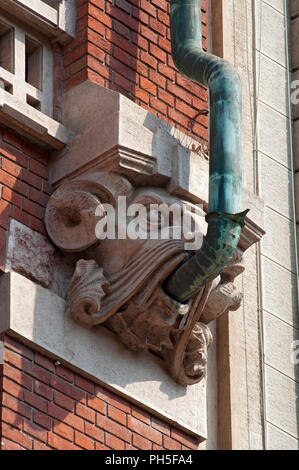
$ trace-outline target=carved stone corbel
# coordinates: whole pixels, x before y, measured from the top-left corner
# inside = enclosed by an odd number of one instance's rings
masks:
[[[100,172],[81,176],[63,184],[56,190],[50,199],[46,212],[46,226],[50,237],[56,246],[64,252],[77,252],[78,256],[73,277],[67,290],[68,312],[75,321],[93,327],[100,325],[112,331],[125,346],[134,351],[148,351],[160,358],[175,381],[184,386],[199,382],[206,374],[208,348],[212,342],[212,336],[207,324],[227,310],[234,310],[239,307],[242,297],[233,284],[234,278],[244,270],[241,250],[237,250],[231,262],[217,279],[207,285],[186,304],[181,304],[168,296],[163,289],[163,282],[191,253],[186,251],[183,236],[179,239],[130,239],[129,237],[99,240],[96,235],[96,225],[100,218],[96,216],[97,207],[109,203],[114,207],[117,215],[120,210],[118,196],[125,196],[128,204],[138,203],[147,207],[151,204],[165,204],[170,205],[175,202],[182,208],[185,203],[162,189],[148,187],[135,189],[127,179],[115,173]],[[129,224],[129,217],[122,219],[116,217],[115,222],[116,228],[125,229],[122,224]],[[205,229],[205,222],[202,216],[202,233]]]

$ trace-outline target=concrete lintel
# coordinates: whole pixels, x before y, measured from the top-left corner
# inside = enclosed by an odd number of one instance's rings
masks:
[[[58,2],[56,8],[41,0],[10,0],[9,2],[6,0],[0,0],[0,9],[8,13],[9,15],[14,17],[33,26],[41,32],[52,39],[62,43],[66,43],[75,37],[75,30],[74,25],[76,21],[76,5],[75,0],[62,0]]]
[[[110,389],[167,421],[202,439],[206,439],[207,433],[206,400],[206,385],[205,381],[193,386],[185,387],[180,386],[173,381],[163,369],[157,358],[144,354],[137,354],[128,350],[114,338],[113,334],[101,327],[90,329],[77,324],[65,313],[66,301],[49,290],[38,285],[18,273],[12,271],[1,275],[0,280],[0,296],[2,304],[0,316],[0,334],[5,332],[18,338],[32,347],[39,350],[64,363],[97,382],[102,383]]]

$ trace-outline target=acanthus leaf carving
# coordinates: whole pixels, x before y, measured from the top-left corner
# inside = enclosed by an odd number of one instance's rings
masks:
[[[67,292],[68,310],[74,320],[90,327],[100,325],[112,331],[125,346],[134,351],[148,351],[160,358],[175,381],[184,386],[199,382],[206,374],[208,349],[212,343],[212,335],[207,325],[225,311],[237,309],[240,305],[242,296],[232,282],[244,270],[242,250],[238,250],[229,264],[218,278],[208,284],[186,304],[181,304],[167,295],[163,289],[163,281],[191,254],[185,251],[183,239],[161,239],[131,240],[127,239],[99,240],[95,237],[94,229],[96,222],[92,217],[98,204],[102,204],[108,201],[117,209],[117,195],[126,195],[128,201],[142,203],[147,207],[150,203],[161,204],[170,204],[178,200],[160,188],[140,188],[136,190],[122,175],[99,173],[79,178],[61,185],[51,197],[47,208],[46,221],[48,232],[54,243],[63,251],[77,251],[82,257],[77,263]]]

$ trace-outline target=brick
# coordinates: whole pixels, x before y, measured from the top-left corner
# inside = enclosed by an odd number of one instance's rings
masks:
[[[49,153],[46,151],[41,149],[40,147],[33,144],[27,141],[24,141],[23,146],[23,152],[27,155],[38,160],[40,162],[44,162],[42,163],[47,164],[49,160]]]
[[[47,233],[45,229],[45,226],[43,221],[32,216],[31,219],[31,227],[33,230],[38,232],[44,235],[47,235]]]
[[[173,96],[169,93],[168,93],[164,90],[160,88],[158,88],[158,98],[172,107],[174,106],[175,100]]]
[[[30,362],[28,362],[24,364],[24,370],[27,374],[32,376],[38,380],[47,384],[50,384],[50,373],[39,366]]]
[[[121,424],[125,426],[126,426],[126,422],[127,416],[124,412],[116,408],[111,405],[109,405],[108,408],[108,417]]]
[[[155,84],[144,77],[140,77],[140,87],[145,90],[149,93],[155,96],[157,88]]]
[[[121,23],[116,20],[114,20],[113,23],[113,29],[119,34],[124,37],[129,41],[130,41],[131,37],[131,32],[129,28],[125,26]]]
[[[146,53],[148,53],[149,47],[149,41],[145,38],[140,35],[140,34],[133,32],[131,33],[132,39],[132,43],[136,45],[137,45],[139,50],[143,49]]]
[[[48,400],[52,400],[53,396],[53,391],[50,387],[43,383],[37,380],[35,380],[34,383],[34,392]]]
[[[23,387],[27,389],[32,390],[32,384],[33,382],[31,377],[29,377],[24,373],[6,364],[4,366],[3,372],[4,376],[12,380]]]
[[[126,51],[129,54],[136,57],[138,52],[138,47],[128,42],[125,38],[118,34],[114,31],[110,33],[109,31],[106,31],[106,33],[108,48],[107,52],[110,52],[111,48],[111,43]]]
[[[40,163],[34,160],[30,160],[29,165],[29,169],[34,173],[43,178],[48,179],[49,175],[49,171],[47,166],[43,165]]]
[[[164,10],[165,11],[169,10],[168,9],[168,4],[166,0],[151,0],[153,4],[157,6],[159,8]]]
[[[11,337],[12,336],[5,335],[4,339],[5,347],[17,353],[22,356],[26,357],[27,359],[32,360],[33,358],[33,351],[29,348],[20,342]]]
[[[28,197],[29,191],[29,186],[25,183],[24,182],[19,180],[15,180],[14,187],[13,185],[13,190],[21,194],[26,197]]]
[[[165,25],[161,23],[161,22],[156,19],[152,17],[150,19],[150,28],[158,33],[159,35],[164,36],[165,34]]]
[[[137,434],[133,434],[133,442],[132,442],[135,447],[141,450],[151,450],[152,448],[152,442],[144,437],[141,436]]]
[[[107,406],[105,402],[104,404],[104,401],[96,397],[89,395],[88,394],[87,401],[88,406],[92,408],[96,411],[100,413],[105,415]]]
[[[150,47],[149,49],[151,54],[161,62],[164,63],[166,62],[166,53],[154,44],[152,43],[150,43]]]
[[[174,70],[173,70],[166,65],[161,63],[159,63],[158,66],[158,71],[166,77],[172,81],[174,81],[175,77],[175,73]]]
[[[24,199],[23,204],[23,210],[31,215],[35,216],[37,218],[42,219],[43,215],[43,211],[42,207],[31,201],[27,199]]]
[[[75,431],[75,437],[74,442],[80,447],[87,450],[94,450],[94,443],[93,439],[90,438],[82,433]]]
[[[47,430],[51,430],[51,424],[52,420],[51,419],[47,414],[34,410],[33,415],[33,421],[39,425],[47,429]]]
[[[129,444],[125,443],[125,450],[137,450],[137,448]]]
[[[109,68],[108,68],[92,56],[88,56],[87,60],[87,64],[89,68],[103,76],[103,77],[108,79],[110,76]]]
[[[84,432],[84,421],[79,417],[75,415],[71,414],[67,411],[63,409],[52,403],[48,403],[48,415],[82,432]]]
[[[110,392],[109,391],[104,389],[103,387],[96,385],[95,389],[95,393],[97,397],[109,404],[110,404],[119,409],[127,413],[130,413],[131,409],[131,405],[123,399],[115,394]]]
[[[43,451],[46,450],[50,450],[52,449],[43,443],[35,440],[33,442],[33,450]]]
[[[43,368],[48,370],[50,372],[55,372],[55,368],[54,361],[51,359],[43,355],[36,351],[34,355],[34,359],[36,363],[37,364]]]
[[[75,382],[74,381],[74,373],[70,370],[62,365],[58,365],[55,370],[57,375],[62,378],[71,383]]]
[[[132,58],[131,61],[131,65],[132,69],[134,69],[136,73],[142,75],[147,78],[148,76],[148,71],[149,69],[147,65],[140,61],[135,59],[136,58]]]
[[[2,380],[2,384],[3,390],[4,390],[9,394],[15,397],[16,398],[20,398],[18,399],[23,400],[23,394],[25,389],[11,380],[5,377],[4,376]]]
[[[133,405],[132,408],[132,416],[136,418],[141,421],[142,421],[146,424],[150,425],[151,421],[150,416],[150,414],[145,411],[140,409]]]
[[[5,407],[2,407],[1,412],[1,421],[9,424],[21,430],[22,428],[22,423],[23,419],[22,416],[9,409]]]
[[[158,46],[162,49],[167,53],[170,54],[171,52],[171,42],[167,39],[163,37],[159,37],[158,40]]]
[[[7,143],[19,149],[23,148],[22,147],[22,138],[18,135],[10,130],[6,129],[5,129],[3,133],[3,140]]]
[[[156,110],[165,115],[167,114],[167,105],[164,103],[158,100],[151,96],[150,99],[150,104],[152,108]]]
[[[182,113],[188,117],[192,120],[194,120],[198,114],[198,110],[195,109],[188,105],[184,102],[177,98],[176,97],[176,102],[175,106],[178,111]]]
[[[46,400],[31,392],[27,390],[25,390],[24,393],[24,401],[29,404],[33,407],[41,411],[46,412],[47,412],[47,402]]]
[[[113,57],[114,57],[125,64],[129,64],[131,59],[130,55],[129,54],[118,47],[114,45],[113,50]]]
[[[22,197],[21,196],[10,189],[6,187],[3,187],[2,192],[2,198],[8,202],[9,202],[18,207],[21,208],[22,201]]]
[[[15,367],[21,370],[22,370],[28,360],[19,355],[12,351],[11,351],[7,348],[5,348],[4,354],[4,358],[5,362],[10,364]]]
[[[91,70],[88,70],[88,77],[87,79],[91,81],[100,85],[101,86],[105,86],[106,82],[106,80],[102,77],[97,74]]]
[[[191,105],[192,103],[192,95],[188,92],[182,88],[168,81],[167,84],[167,90],[174,95],[184,101],[188,104]]]
[[[30,215],[26,213],[23,212],[16,207],[12,207],[10,216],[14,219],[25,225],[29,227],[30,225]]]
[[[110,419],[103,416],[99,414],[97,414],[96,420],[96,424],[98,427],[110,432],[112,434],[129,443],[131,442],[131,432],[125,427],[115,422]]]
[[[180,450],[181,448],[181,443],[165,435],[163,437],[163,445],[165,449],[170,450]]]
[[[182,431],[178,430],[174,428],[171,428],[171,437],[174,439],[187,446],[192,446],[192,448],[198,448],[199,444],[199,443],[198,439],[188,435]]]
[[[156,445],[158,444],[153,444],[153,445],[152,449],[155,450],[164,450],[166,449],[161,446]]]
[[[64,438],[72,442],[74,437],[74,429],[69,426],[65,424],[60,421],[54,420],[53,423],[53,432],[54,432]]]
[[[172,108],[168,108],[168,114],[169,118],[173,120],[174,122],[179,123],[179,124],[187,129],[191,128],[190,127],[189,122],[190,124],[190,120],[185,116],[179,112]]]
[[[57,390],[74,399],[75,400],[79,401],[83,398],[84,398],[85,394],[83,391],[77,388],[69,383],[67,383],[63,380],[57,377],[51,376],[51,386],[55,388]]]
[[[163,76],[155,71],[151,69],[150,68],[149,75],[149,79],[160,87],[163,88],[165,88],[166,84],[166,80]]]
[[[6,438],[2,437],[0,446],[0,450],[6,451],[23,450],[24,450],[24,447],[20,446],[20,445],[13,442]]]
[[[24,420],[24,432],[44,442],[48,441],[47,440],[47,431],[36,424],[35,423]]]
[[[8,226],[9,219],[10,207],[9,203],[1,199],[0,200],[0,225],[3,229],[7,230]]]
[[[156,9],[151,3],[149,0],[140,0],[140,8],[145,11],[150,15],[154,17],[156,17]]]
[[[100,22],[97,20],[91,17],[89,17],[88,20],[88,28],[90,28],[94,30],[95,32],[99,34],[103,37],[105,36],[105,25]],[[104,19],[104,15],[103,18],[101,19]]]
[[[113,75],[114,77],[114,83],[120,87],[121,88],[130,93],[131,91],[131,82],[125,78],[121,75],[116,72],[115,71]]]
[[[107,59],[106,63],[111,67],[113,71],[117,71],[118,73],[122,75],[126,78],[131,81],[135,81],[135,71],[131,69],[113,57],[108,56]]]
[[[147,53],[141,50],[140,53],[140,60],[156,70],[157,68],[157,59],[153,57]]]
[[[4,437],[8,439],[17,444],[18,444],[27,449],[30,450],[32,449],[32,438],[24,434],[19,430],[6,423],[2,423],[2,437]]]
[[[106,444],[107,445],[111,448],[115,450],[124,450],[125,448],[125,443],[121,440],[115,436],[106,432],[105,438]]]
[[[140,30],[140,34],[147,39],[155,44],[159,43],[158,42],[157,34],[153,32],[150,28],[150,27],[143,25],[141,25]]]
[[[64,408],[69,411],[74,412],[74,400],[71,398],[57,391],[54,391],[54,403],[55,403],[63,408]]]
[[[86,422],[85,425],[85,434],[98,441],[104,443],[104,437],[105,439],[104,431],[101,429],[95,426],[90,423]]]
[[[106,11],[111,17],[115,18],[120,22],[126,25],[129,29],[134,31],[137,32],[139,31],[139,23],[136,19],[131,16],[130,16],[124,11],[118,8],[113,7],[111,8],[107,5]]]
[[[140,9],[138,4],[138,8],[133,7],[133,16],[139,20],[139,22],[143,23],[147,25],[149,22],[149,15]]]
[[[75,378],[75,385],[84,390],[92,394],[94,393],[94,386],[93,382],[89,381],[89,380],[82,377],[78,375],[76,375]]]
[[[95,411],[87,407],[80,403],[76,403],[76,415],[77,415],[81,417],[85,420],[92,422],[90,423],[95,423],[95,415],[96,417]]]
[[[112,450],[109,447],[97,442],[95,442],[95,450]]]
[[[159,21],[163,23],[168,27],[169,27],[169,15],[163,11],[159,10],[157,12],[157,17]]]
[[[22,168],[21,166],[9,160],[2,157],[1,166],[4,171],[8,173],[17,178],[21,176],[21,172]]]
[[[22,176],[22,180],[26,182],[28,184],[34,187],[39,190],[43,189],[42,188],[42,178],[32,173],[27,170],[23,170]]]
[[[30,187],[29,190],[29,198],[34,202],[44,207],[46,207],[47,203],[48,203],[49,197],[45,194],[39,191],[32,187]]]
[[[7,158],[21,166],[25,168],[28,168],[28,157],[27,157],[21,152],[11,147],[3,142],[0,142],[0,155],[1,155]]]
[[[49,433],[48,440],[48,445],[56,450],[74,450],[75,446],[70,442],[55,434],[51,433]]]
[[[116,0],[116,6],[120,8],[129,14],[131,14],[132,10],[132,5],[125,0]]]
[[[2,405],[6,407],[29,419],[31,418],[31,408],[27,405],[21,401],[10,395],[4,391],[2,393]]]
[[[170,436],[170,425],[164,422],[158,418],[154,416],[151,419],[151,423],[152,427],[156,429],[162,433],[168,436]]]
[[[154,429],[142,422],[131,416],[128,416],[128,428],[132,430],[135,433],[137,433],[143,436],[145,436],[152,441],[159,445],[162,445],[162,436],[160,432]]]
[[[142,101],[147,104],[149,104],[149,96],[148,92],[147,92],[136,86],[134,88],[134,94],[136,98],[141,100]]]

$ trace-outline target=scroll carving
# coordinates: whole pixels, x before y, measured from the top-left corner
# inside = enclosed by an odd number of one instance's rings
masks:
[[[63,184],[51,197],[46,212],[46,225],[50,236],[58,248],[66,252],[78,252],[78,259],[67,293],[68,312],[75,321],[91,327],[100,325],[112,331],[123,344],[133,351],[147,351],[159,357],[175,381],[184,386],[199,382],[206,374],[208,350],[212,342],[212,337],[208,324],[227,310],[235,310],[240,306],[242,295],[233,284],[235,277],[242,273],[244,269],[241,250],[237,250],[232,260],[219,277],[207,285],[186,304],[181,304],[168,296],[163,289],[163,282],[192,253],[185,251],[184,238],[132,239],[127,238],[99,240],[94,233],[97,221],[96,208],[108,202],[118,211],[118,196],[125,196],[130,203],[142,203],[145,207],[150,203],[171,205],[174,201],[183,207],[185,202],[179,201],[164,190],[157,188],[134,188],[129,181],[119,175],[102,172],[84,176]],[[123,228],[118,217],[115,222],[117,228]],[[202,217],[202,231],[205,223]]]

